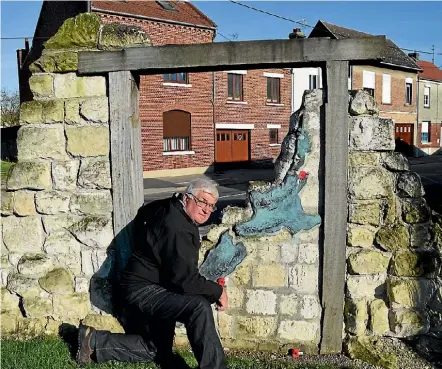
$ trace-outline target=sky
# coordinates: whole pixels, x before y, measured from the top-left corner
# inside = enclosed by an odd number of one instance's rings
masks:
[[[415,2],[409,1],[376,2],[366,1],[359,2],[349,1],[241,1],[247,5],[297,21],[304,21],[307,25],[314,26],[319,19],[324,21],[371,34],[385,35],[402,48],[431,53],[432,45],[435,49],[435,65],[442,67],[442,52],[442,2],[426,1]],[[301,27],[301,25],[257,12],[227,1],[192,1],[195,5],[217,24],[219,33],[230,39],[238,41],[268,39],[286,39],[293,28]],[[24,47],[24,38],[33,36],[41,7],[42,1],[10,1],[0,0],[1,20],[1,88],[10,91],[18,90],[16,50]],[[432,61],[432,55],[420,53],[421,59]],[[222,36],[218,35],[214,41],[227,41]],[[312,29],[306,26],[303,30],[307,36]],[[6,38],[22,37],[12,40]]]

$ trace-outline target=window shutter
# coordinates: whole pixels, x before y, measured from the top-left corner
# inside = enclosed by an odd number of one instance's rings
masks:
[[[423,121],[422,123],[421,132],[424,133],[428,133],[429,123],[428,121]]]
[[[190,137],[191,119],[191,114],[187,112],[183,111],[175,110],[163,112],[163,137]]]
[[[383,74],[382,91],[382,103],[389,104],[391,103],[391,75],[387,74]]]
[[[368,88],[375,89],[375,73],[370,71],[363,71],[363,88]]]

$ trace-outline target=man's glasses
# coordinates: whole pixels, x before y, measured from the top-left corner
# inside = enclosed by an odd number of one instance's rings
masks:
[[[212,212],[216,211],[217,209],[215,205],[216,204],[210,204],[204,200],[202,200],[196,197],[195,195],[188,193],[187,196],[192,197],[195,202],[196,205],[200,208],[205,208]]]

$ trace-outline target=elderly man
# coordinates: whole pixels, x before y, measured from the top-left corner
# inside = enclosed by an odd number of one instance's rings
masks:
[[[104,331],[99,331],[84,325],[80,326],[78,338],[79,344],[77,355],[77,362],[84,365],[91,362],[92,356],[99,363],[111,360],[131,362],[155,360],[164,367],[177,367],[170,362],[176,321],[185,324],[190,344],[201,369],[226,369],[224,353],[215,327],[211,305],[216,302],[219,310],[224,311],[228,305],[228,299],[226,291],[222,286],[201,276],[198,270],[198,260],[200,244],[198,225],[206,222],[213,211],[218,197],[217,188],[211,180],[199,179],[190,184],[184,193],[170,198],[153,202],[140,208],[134,222],[135,239],[133,252],[121,276],[119,297],[123,303],[125,312],[132,322],[132,326],[127,333],[134,332],[138,334],[115,334]]]

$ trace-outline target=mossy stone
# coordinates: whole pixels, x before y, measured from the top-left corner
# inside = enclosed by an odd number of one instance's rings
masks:
[[[49,272],[44,276],[39,279],[39,283],[42,289],[50,293],[70,293],[74,292],[74,285],[72,277],[66,269],[60,268]]]
[[[430,210],[424,198],[417,198],[415,199],[404,199],[402,203],[402,212],[403,220],[407,223],[412,224],[417,223],[421,223],[426,221],[430,218],[431,214]]]
[[[408,248],[410,243],[409,240],[409,236],[407,228],[405,226],[398,224],[393,225],[388,225],[381,228],[376,235],[375,242],[382,248],[387,251],[391,251],[393,252],[401,249]]]
[[[98,15],[89,13],[82,13],[75,17],[67,19],[54,36],[47,41],[44,45],[46,50],[69,49],[91,49],[97,47],[100,24],[100,19]]]
[[[103,50],[119,48],[130,46],[151,45],[151,41],[148,35],[139,27],[134,26],[130,26],[119,23],[112,23],[103,25],[101,32],[98,48]]]
[[[66,51],[64,52],[60,52],[52,53],[44,52],[40,58],[30,65],[30,71],[34,73],[45,72],[51,73],[58,72],[74,72],[78,70],[78,53],[73,51]]]
[[[351,337],[346,343],[346,350],[351,359],[359,359],[365,362],[388,369],[399,369],[398,359],[395,354],[386,351],[382,342],[382,338],[366,336],[359,337]]]

